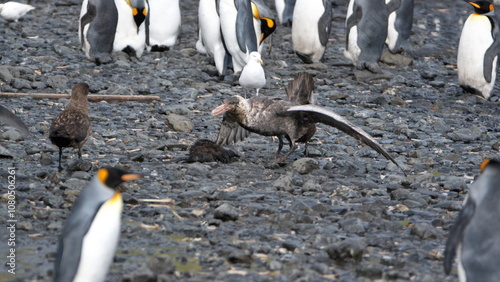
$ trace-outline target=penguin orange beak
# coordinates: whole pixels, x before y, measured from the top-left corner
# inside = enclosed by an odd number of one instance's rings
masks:
[[[129,181],[138,179],[142,177],[142,175],[138,174],[125,174],[121,176],[121,180],[124,181]]]

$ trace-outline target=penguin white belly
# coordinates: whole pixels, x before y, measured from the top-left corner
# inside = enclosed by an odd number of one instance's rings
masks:
[[[122,207],[122,197],[118,192],[113,197],[102,205],[94,218],[93,222],[83,240],[80,261],[77,272],[73,282],[104,281],[110,265],[112,262],[117,244],[120,236],[120,231]]]
[[[357,43],[358,31],[358,30],[357,26],[353,26],[355,27],[352,27],[349,33],[348,46],[347,50],[344,51],[344,56],[352,61],[354,65],[356,65],[358,61],[361,50]]]
[[[311,61],[315,62],[319,62],[322,57],[326,47],[321,44],[318,31],[318,22],[325,11],[322,0],[297,0],[295,6],[293,15],[292,36],[293,47],[295,52],[301,53],[310,56]]]
[[[176,42],[181,26],[181,14],[179,4],[179,0],[149,0],[150,9],[148,10],[150,19],[149,32],[150,45],[152,46],[156,45],[161,46],[172,47]]]
[[[275,0],[275,4],[278,17],[279,23],[282,24],[283,22],[283,14],[285,7],[285,1],[283,0]]]
[[[493,39],[491,33],[491,25],[489,19],[485,16],[475,14],[471,14],[466,21],[463,27],[459,43],[457,63],[458,73],[458,80],[460,85],[472,87],[480,91],[487,99],[493,87],[496,75],[496,65],[497,57],[494,59],[492,71],[492,78],[490,84],[485,80],[483,67],[485,51],[490,47],[493,42]]]
[[[82,7],[80,12],[78,28],[78,32],[79,36],[78,35],[79,42],[81,45],[82,49],[87,57],[88,59],[90,56],[89,52],[90,48],[90,45],[87,39],[88,30],[90,25],[90,24],[85,25],[82,30],[81,24],[81,20],[83,16],[87,13],[88,1],[89,0],[84,0],[82,4]],[[82,41],[83,38],[83,43]]]
[[[237,39],[236,34],[236,26],[237,10],[234,4],[234,0],[221,0],[219,8],[220,20],[221,28],[225,43],[228,50],[232,57],[233,65],[233,69],[235,73],[241,72],[241,71],[246,64],[250,52],[248,49],[245,53],[240,50]]]
[[[132,9],[125,1],[121,0],[114,0],[116,7],[118,11],[118,19],[115,36],[113,44],[113,52],[119,52],[128,47],[130,47],[136,51],[136,57],[141,57],[145,48],[146,37],[145,26],[145,20],[140,26],[138,30],[132,14]]]
[[[206,51],[209,56],[214,58],[215,64],[219,74],[222,75],[224,72],[224,62],[226,53],[222,39],[221,34],[221,27],[219,15],[217,14],[216,5],[214,0],[200,0],[199,5],[199,19],[200,37],[203,45]]]
[[[389,15],[388,20],[388,30],[387,37],[385,42],[390,50],[394,50],[395,47],[399,36],[398,32],[395,27],[396,17],[396,12],[393,12]]]

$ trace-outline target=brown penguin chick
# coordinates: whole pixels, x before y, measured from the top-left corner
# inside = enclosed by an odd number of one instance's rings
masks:
[[[248,99],[235,95],[213,110],[211,115],[218,115],[224,113],[224,119],[217,138],[217,144],[230,144],[243,140],[248,134],[239,133],[246,131],[265,136],[276,136],[279,141],[279,147],[274,159],[282,163],[297,147],[296,142],[305,143],[312,138],[316,130],[316,123],[322,123],[336,128],[359,140],[374,149],[403,170],[391,155],[369,134],[343,117],[327,109],[312,104],[301,105],[295,102],[265,97],[253,97]],[[311,100],[311,89],[306,87],[304,91],[299,91],[300,87],[290,87],[287,91],[290,98],[292,93],[301,95],[308,94],[309,98],[301,101],[306,102]],[[283,145],[283,137],[289,141],[290,149],[283,157],[279,158]],[[291,82],[297,85],[302,85],[295,80]],[[293,99],[297,102],[301,99]]]
[[[231,150],[226,149],[210,140],[202,139],[197,141],[189,148],[189,155],[186,161],[190,163],[195,162],[213,162],[215,161],[225,163],[229,163],[239,156],[238,154]]]
[[[62,170],[61,162],[62,154],[62,149],[66,147],[78,148],[78,156],[81,160],[81,148],[91,133],[91,126],[88,114],[88,105],[87,98],[89,91],[89,86],[85,83],[79,83],[73,87],[70,100],[66,107],[54,120],[49,130],[49,138],[53,144],[59,147],[59,170]]]

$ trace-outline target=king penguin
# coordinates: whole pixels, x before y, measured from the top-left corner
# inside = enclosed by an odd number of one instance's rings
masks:
[[[304,63],[316,63],[322,61],[330,33],[332,17],[332,8],[330,0],[296,0],[293,16],[292,35],[293,48],[295,52]]]
[[[112,62],[111,53],[123,51],[132,56],[141,57],[146,45],[146,25],[145,20],[149,10],[147,4],[147,0],[83,0],[79,23],[79,38],[82,49],[88,58],[98,64]]]
[[[372,72],[376,73],[380,72],[379,62],[385,45],[385,40],[387,36],[388,24],[388,9],[385,0],[350,0],[347,13],[346,22],[346,49],[343,54],[347,59],[351,60],[358,69],[367,69]]]
[[[291,26],[293,17],[294,8],[296,1],[297,0],[275,0],[275,4],[278,16],[279,23],[285,26]]]
[[[222,35],[226,47],[232,58],[233,69],[235,73],[240,73],[243,68],[246,64],[250,53],[258,50],[258,43],[254,25],[252,9],[252,5],[250,0],[219,0],[219,12]]]
[[[148,0],[150,9],[150,11],[146,20],[148,27],[146,38],[147,42],[146,43],[148,51],[157,51],[162,52],[167,50],[176,44],[177,38],[181,28],[181,13],[179,4],[179,0]]]
[[[123,182],[140,178],[140,174],[131,174],[117,168],[108,167],[100,169],[87,187],[83,189],[73,207],[72,211],[64,225],[59,241],[55,263],[54,282],[81,281],[104,281],[113,258],[120,234],[121,216],[123,204],[121,194],[114,189]]]
[[[389,15],[388,20],[388,31],[386,40],[386,44],[391,53],[398,53],[411,51],[411,46],[409,40],[411,33],[413,21],[414,0],[386,0]]]
[[[219,75],[224,76],[228,74],[228,69],[231,64],[231,56],[225,46],[222,36],[220,19],[218,11],[218,5],[219,1],[215,0],[200,0],[199,3],[198,16],[199,24],[199,39],[197,43],[197,50],[201,53],[205,52],[210,57],[214,59],[215,65]]]
[[[458,265],[458,272],[460,281],[498,281],[500,274],[500,269],[498,265],[500,254],[500,164],[498,160],[486,160],[481,165],[481,175],[469,186],[469,194],[464,206],[459,213],[455,222],[450,231],[444,254],[444,269],[446,274],[450,273],[454,258],[457,257]]]
[[[472,1],[467,2],[474,7],[474,13],[470,15],[464,24],[460,38],[457,58],[458,80],[461,87],[466,91],[474,94],[481,95],[485,98],[489,98],[495,83],[498,53],[500,46],[500,41],[498,21],[492,13],[494,8],[491,1]]]

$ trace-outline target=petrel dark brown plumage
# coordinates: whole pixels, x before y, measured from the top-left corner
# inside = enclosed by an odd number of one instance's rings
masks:
[[[61,162],[62,154],[62,149],[66,147],[78,148],[78,157],[81,158],[81,148],[91,133],[91,126],[88,114],[88,105],[87,98],[89,91],[89,86],[85,83],[79,83],[73,87],[71,97],[69,102],[65,109],[55,118],[49,130],[49,138],[53,144],[59,147],[59,170],[62,170]]]
[[[316,131],[316,123],[320,122],[334,127],[359,140],[374,149],[403,170],[395,160],[374,138],[359,127],[353,124],[341,116],[327,109],[311,104],[314,85],[311,76],[306,73],[300,75],[285,88],[290,101],[280,99],[264,97],[254,97],[247,99],[237,95],[231,97],[212,111],[212,115],[218,115],[224,113],[224,119],[216,141],[220,145],[235,143],[244,139],[251,132],[266,136],[276,136],[280,142],[275,158],[279,162],[284,161],[297,147],[296,142],[308,143]],[[289,141],[290,149],[283,157],[279,158],[283,145],[283,137]]]

